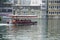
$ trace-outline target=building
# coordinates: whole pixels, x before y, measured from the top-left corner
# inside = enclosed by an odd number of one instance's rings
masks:
[[[2,1],[0,4],[0,16],[2,16],[2,21],[6,22],[4,21],[8,19],[6,19],[9,14],[12,14],[13,6],[12,8],[12,3],[10,1],[4,0],[6,1]]]
[[[40,15],[40,14],[41,10],[40,12],[41,8],[41,4],[40,2],[38,6],[38,2],[36,3],[31,3],[34,1],[30,0],[20,0],[16,1],[16,0],[14,2],[15,6],[20,6],[18,7],[19,8],[15,7],[16,11],[15,12],[16,14],[25,15]]]
[[[41,7],[43,18],[45,17],[46,19],[47,13],[47,0],[42,0]]]
[[[15,5],[26,6],[30,5],[31,0],[14,0],[14,3]]]
[[[60,35],[60,31],[59,33],[60,27],[60,0],[48,0],[48,35],[54,37],[52,36],[56,36]]]
[[[31,0],[31,1],[30,5],[33,6],[41,6],[42,0]]]

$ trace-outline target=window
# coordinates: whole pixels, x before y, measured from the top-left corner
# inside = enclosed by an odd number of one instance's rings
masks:
[[[50,6],[49,7],[50,9]]]
[[[45,3],[47,1],[42,1],[42,3]]]
[[[6,9],[2,9],[2,12],[6,12]]]
[[[57,8],[58,10],[58,5]]]
[[[57,3],[57,1],[54,2]]]
[[[50,15],[50,12],[49,13]]]
[[[50,3],[54,3],[54,1],[50,1]]]
[[[52,6],[51,7],[52,9]]]
[[[60,1],[59,2],[60,4]]]
[[[55,7],[56,9],[56,6]]]
[[[55,7],[56,6],[49,6],[50,9],[51,7],[51,9]]]
[[[54,14],[54,12],[51,13]]]
[[[57,13],[58,15],[58,12]]]
[[[57,3],[60,3],[60,1],[57,1]]]
[[[51,13],[52,15],[52,12]]]
[[[47,6],[44,5],[41,7],[45,8]]]
[[[12,12],[12,9],[8,9],[8,12]]]
[[[57,13],[56,11],[55,14]]]
[[[60,6],[59,7],[60,9]]]
[[[3,7],[3,4],[0,4],[0,7]]]
[[[60,12],[59,13],[60,15]]]
[[[60,1],[55,1],[55,3],[60,3]]]
[[[12,12],[12,9],[0,9],[0,12]]]
[[[54,6],[51,7],[54,8]]]

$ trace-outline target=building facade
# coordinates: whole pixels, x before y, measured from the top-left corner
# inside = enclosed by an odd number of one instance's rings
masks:
[[[30,5],[33,6],[41,6],[42,0],[31,0]]]
[[[0,3],[0,16],[2,16],[2,21],[6,22],[4,21],[8,20],[6,19],[9,14],[12,14],[13,6],[12,8],[12,3],[11,2],[6,0],[7,1],[2,1],[4,2]]]
[[[16,10],[15,12],[16,14],[20,14],[20,15],[40,15],[40,12],[41,12],[40,10],[41,10],[41,3],[38,4],[38,2],[36,2],[36,0],[33,1],[32,0],[18,0],[18,1],[15,1],[14,5],[15,4],[15,6],[17,5],[18,6],[19,6],[18,8],[17,7],[15,7]],[[36,3],[34,3],[35,1]],[[19,8],[19,7],[21,7]]]
[[[48,35],[52,36],[56,36],[60,35],[59,29],[60,31],[60,0],[48,0]]]
[[[18,5],[22,6],[26,6],[30,5],[31,0],[14,0],[14,4],[20,6]]]

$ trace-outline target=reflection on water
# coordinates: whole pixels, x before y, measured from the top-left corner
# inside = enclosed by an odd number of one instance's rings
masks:
[[[8,32],[11,37],[13,35],[12,39],[9,40],[32,40],[32,38],[34,34],[34,32],[37,32],[37,25],[28,25],[30,26],[27,25],[23,26],[13,26],[11,31],[10,29]]]
[[[37,20],[37,25],[28,25],[18,26],[6,27],[4,29],[6,28],[7,30],[6,29],[6,34],[4,35],[3,36],[4,39],[12,40],[46,40],[46,33],[45,29],[46,31],[45,25],[46,27],[46,23],[44,21],[46,20],[35,19],[33,20]],[[3,28],[2,27],[2,29],[3,29]],[[4,31],[4,33],[5,33],[5,32]],[[45,39],[43,39],[43,38],[44,38]]]

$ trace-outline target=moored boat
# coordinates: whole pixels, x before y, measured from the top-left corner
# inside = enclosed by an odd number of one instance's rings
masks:
[[[34,22],[30,20],[24,19],[25,20],[20,19],[22,20],[16,19],[15,18],[12,22],[12,24],[16,24],[25,25],[32,25],[37,24],[37,21],[34,21]]]

